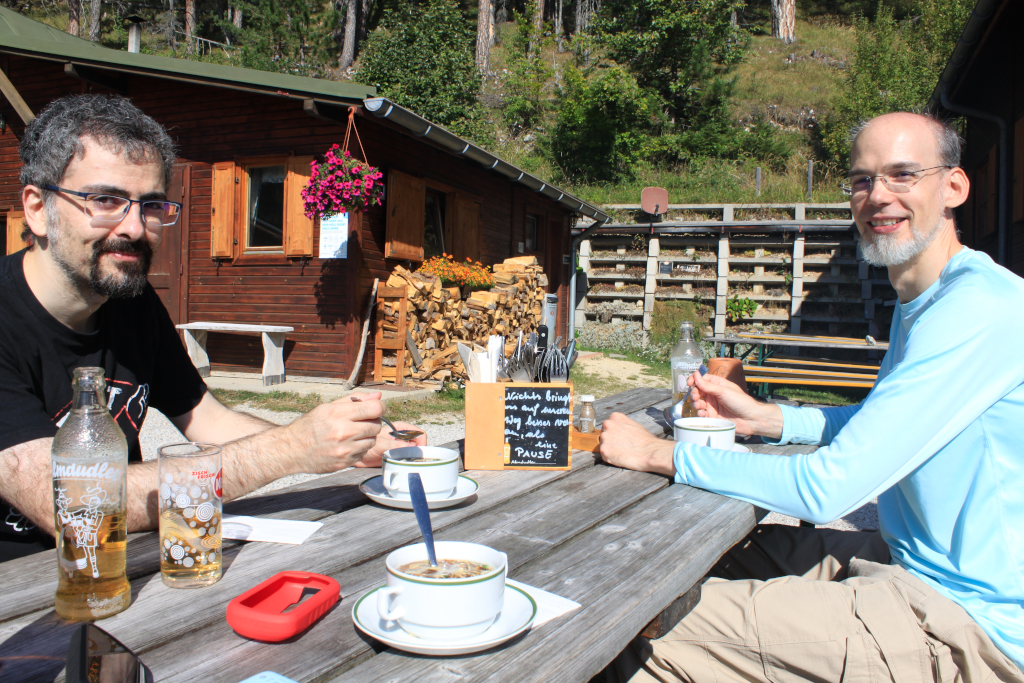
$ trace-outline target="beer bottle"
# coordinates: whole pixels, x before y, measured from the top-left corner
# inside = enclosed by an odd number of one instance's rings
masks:
[[[127,444],[123,433],[106,407],[106,389],[103,368],[75,368],[73,379],[73,398],[71,411],[53,440],[51,452],[59,582],[55,600],[55,610],[60,617],[75,620],[93,620],[113,615],[125,609],[130,603],[130,586],[126,575],[127,485]]]
[[[703,360],[701,349],[694,339],[694,330],[692,321],[683,321],[680,325],[680,339],[672,350],[670,359],[672,380],[673,400],[677,403],[685,397],[686,400],[682,408],[682,417],[696,417],[697,413],[688,397],[690,388],[687,384],[687,378],[701,367]]]

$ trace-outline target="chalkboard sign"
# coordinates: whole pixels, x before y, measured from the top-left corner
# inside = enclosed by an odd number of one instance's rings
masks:
[[[505,387],[504,433],[506,448],[505,461],[506,465],[563,468],[568,466],[569,448],[569,430],[571,422],[571,388],[547,388],[543,384],[532,387]]]
[[[525,382],[491,383],[468,382],[466,386],[466,408],[465,469],[472,470],[532,469],[537,470],[570,470],[572,465],[573,438],[571,434],[572,402],[572,383],[529,383]]]

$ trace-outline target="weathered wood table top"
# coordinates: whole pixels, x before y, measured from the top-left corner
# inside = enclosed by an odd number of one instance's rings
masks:
[[[225,506],[227,513],[322,521],[325,525],[301,546],[224,541],[224,578],[214,586],[193,590],[171,590],[160,581],[156,536],[152,531],[129,537],[128,568],[134,602],[126,611],[98,623],[139,655],[161,683],[174,681],[232,683],[269,669],[299,681],[589,681],[651,620],[703,578],[713,563],[755,525],[755,509],[749,504],[671,482],[666,477],[622,470],[595,462],[591,453],[575,452],[572,471],[478,471],[471,474],[481,485],[477,496],[456,507],[432,512],[436,539],[479,542],[508,553],[510,577],[576,601],[582,607],[536,628],[511,642],[483,653],[445,658],[420,656],[390,649],[361,634],[352,623],[351,608],[362,594],[384,583],[384,557],[393,549],[421,541],[413,513],[376,505],[359,492],[357,485],[380,471],[356,468]],[[62,680],[66,651],[74,624],[57,619],[53,609],[57,564],[52,551],[0,564],[0,679],[6,683]],[[229,600],[282,570],[310,571],[333,576],[341,585],[341,601],[320,621],[292,641],[271,645],[241,638],[226,624],[225,611]],[[665,434],[661,409],[668,404],[668,389],[635,389],[595,402],[599,421],[616,411],[628,414],[656,434]],[[758,445],[757,450],[782,453],[788,450]]]

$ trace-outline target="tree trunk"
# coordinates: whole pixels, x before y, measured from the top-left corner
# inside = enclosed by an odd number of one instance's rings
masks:
[[[485,75],[489,69],[489,56],[492,37],[492,25],[491,21],[492,13],[492,5],[491,0],[479,0],[478,5],[478,19],[477,34],[475,56],[476,65],[481,74]]]
[[[233,24],[236,28],[241,29],[243,20],[243,10],[235,6],[233,14]]]
[[[348,0],[347,5],[343,43],[341,55],[339,59],[339,72],[343,71],[351,67],[355,58],[356,29],[357,19],[357,4],[358,0]]]
[[[169,26],[170,42],[172,51],[175,51],[177,47],[176,34],[176,23],[175,4],[175,0],[169,0],[169,10],[168,14],[170,19]]]
[[[80,0],[69,0],[68,4],[69,10],[69,24],[68,33],[77,37],[80,35],[80,17],[81,5]]]
[[[556,9],[556,16],[555,20],[554,33],[556,41],[556,48],[559,53],[564,52],[563,39],[563,20],[564,0],[557,0]]]
[[[101,0],[91,0],[90,7],[90,21],[89,40],[97,43],[100,39],[101,29],[100,23],[101,19]]]
[[[359,10],[357,31],[356,54],[358,56],[360,50],[360,46],[364,43],[367,37],[368,29],[368,20],[370,16],[372,8],[372,0],[362,0]]]
[[[195,36],[196,14],[195,0],[185,0],[185,24],[184,28],[186,36],[186,49],[187,53],[192,54],[195,50]]]
[[[545,4],[544,0],[537,0],[536,5],[536,12],[534,20],[535,28],[538,34],[543,34],[543,24],[545,12]]]
[[[771,0],[772,30],[772,36],[779,39],[785,44],[792,44],[795,40],[795,24],[796,0]]]

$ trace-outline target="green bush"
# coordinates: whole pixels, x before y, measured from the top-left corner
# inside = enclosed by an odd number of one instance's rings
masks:
[[[664,128],[663,104],[657,95],[640,87],[632,76],[622,67],[613,65],[588,79],[584,73],[569,64],[565,70],[557,104],[557,117],[545,149],[551,161],[565,179],[588,182],[617,180],[631,177],[635,165],[650,152],[649,137]]]
[[[459,135],[469,137],[481,142],[487,137],[481,109],[477,99],[482,79],[476,68],[474,50],[475,33],[454,0],[431,0],[425,5],[402,4],[396,11],[387,10],[379,27],[368,36],[355,81],[376,86],[382,95]]]
[[[695,341],[700,343],[702,336],[702,328],[708,321],[708,315],[705,307],[690,301],[671,300],[667,301],[659,301],[655,300],[651,321],[650,338],[652,343],[659,346],[673,346],[679,339],[679,326],[684,321],[691,321],[694,325]]]
[[[542,57],[541,49],[545,41],[544,35],[534,24],[532,18],[536,10],[536,4],[531,0],[522,14],[515,12],[514,17],[515,26],[511,39],[507,41],[508,51],[507,63],[508,73],[504,82],[506,95],[502,117],[503,122],[513,135],[518,135],[535,127],[540,123],[544,114],[544,105],[542,99],[543,88],[553,72]]]

